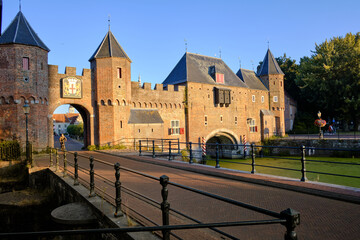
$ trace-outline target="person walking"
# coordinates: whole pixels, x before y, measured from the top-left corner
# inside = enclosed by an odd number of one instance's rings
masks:
[[[64,151],[66,150],[65,145],[66,140],[67,142],[67,138],[63,135],[65,134],[61,134],[61,136],[59,140],[61,145],[61,150]]]

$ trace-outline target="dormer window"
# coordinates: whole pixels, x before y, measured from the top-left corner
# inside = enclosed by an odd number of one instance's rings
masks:
[[[224,74],[218,71],[219,70],[215,67],[217,66],[212,66],[210,67],[209,68],[209,73],[215,81],[216,83],[223,84],[225,83],[224,78]]]

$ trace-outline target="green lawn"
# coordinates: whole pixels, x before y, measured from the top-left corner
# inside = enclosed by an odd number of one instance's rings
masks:
[[[347,175],[360,177],[360,163],[360,158],[340,158],[318,157],[308,157],[306,163],[306,171],[312,171],[336,174]],[[277,169],[259,166],[257,165],[262,165],[294,169],[301,170],[301,163],[300,158],[288,157],[296,160],[282,159],[286,157],[264,158],[255,158],[256,170],[257,173],[288,177],[292,178],[301,179],[301,171],[296,171]],[[360,188],[360,178],[354,178],[312,173],[307,173],[306,175],[308,180],[313,181],[335,184]],[[251,158],[246,159],[220,159],[220,167],[251,172],[251,165],[244,165],[240,163],[246,163],[251,164]],[[335,162],[354,163],[359,164],[359,165],[348,165],[320,162],[322,163],[307,161],[309,160],[314,160]],[[215,160],[213,159],[207,161],[207,165],[215,166]]]

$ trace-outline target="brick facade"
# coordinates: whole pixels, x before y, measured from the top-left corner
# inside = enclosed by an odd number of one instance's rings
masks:
[[[90,61],[90,69],[84,69],[81,76],[76,75],[76,69],[72,67],[66,67],[64,74],[58,72],[58,66],[47,64],[47,51],[37,46],[32,46],[21,44],[0,44],[0,139],[7,139],[16,137],[24,143],[25,129],[25,116],[22,109],[25,99],[30,101],[31,107],[29,118],[30,141],[38,148],[53,146],[53,126],[52,115],[56,108],[64,104],[70,104],[78,110],[84,120],[85,138],[85,145],[91,145],[114,144],[125,138],[157,138],[178,139],[182,142],[189,141],[196,143],[203,137],[207,140],[221,139],[227,143],[241,143],[245,135],[248,142],[258,142],[275,134],[284,135],[284,97],[283,74],[269,74],[260,77],[259,82],[265,85],[260,88],[249,87],[226,66],[222,69],[214,65],[209,69],[231,72],[226,74],[216,73],[223,78],[220,83],[214,78],[214,83],[210,82],[203,83],[194,81],[189,81],[177,84],[156,84],[153,90],[150,83],[145,83],[141,86],[136,82],[131,82],[131,61],[119,45],[111,46],[106,46],[108,53],[101,49],[108,38],[117,43],[110,30]],[[131,109],[151,109],[159,113],[162,122],[151,123],[141,122],[129,123]],[[63,80],[68,77],[80,80],[82,88],[81,98],[67,98],[61,95],[64,87]],[[226,104],[217,104],[215,98],[220,86],[226,88],[230,103]],[[23,70],[22,66],[24,57],[29,59],[30,70]],[[229,73],[239,84],[237,85],[225,84],[229,79]],[[171,123],[178,122],[180,131],[173,131]],[[212,58],[211,61],[223,63],[221,59]],[[209,57],[198,55],[198,59],[206,59]]]

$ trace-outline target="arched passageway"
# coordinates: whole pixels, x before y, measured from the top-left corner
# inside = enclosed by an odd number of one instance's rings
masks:
[[[49,145],[55,147],[60,147],[58,140],[61,134],[65,134],[69,140],[66,145],[67,145],[67,150],[74,151],[80,150],[87,147],[91,142],[90,112],[84,107],[78,104],[69,104],[71,105],[64,104],[57,108],[61,107],[61,113],[57,113],[56,109],[52,115],[51,123],[53,130],[50,134],[51,134],[50,143]],[[71,127],[72,131],[69,131]]]
[[[206,145],[207,155],[209,155],[213,157],[216,155],[216,146],[218,143],[219,152],[219,156],[222,158],[231,156],[233,151],[238,149],[237,142],[236,138],[230,134],[225,132],[218,132],[207,140]]]

